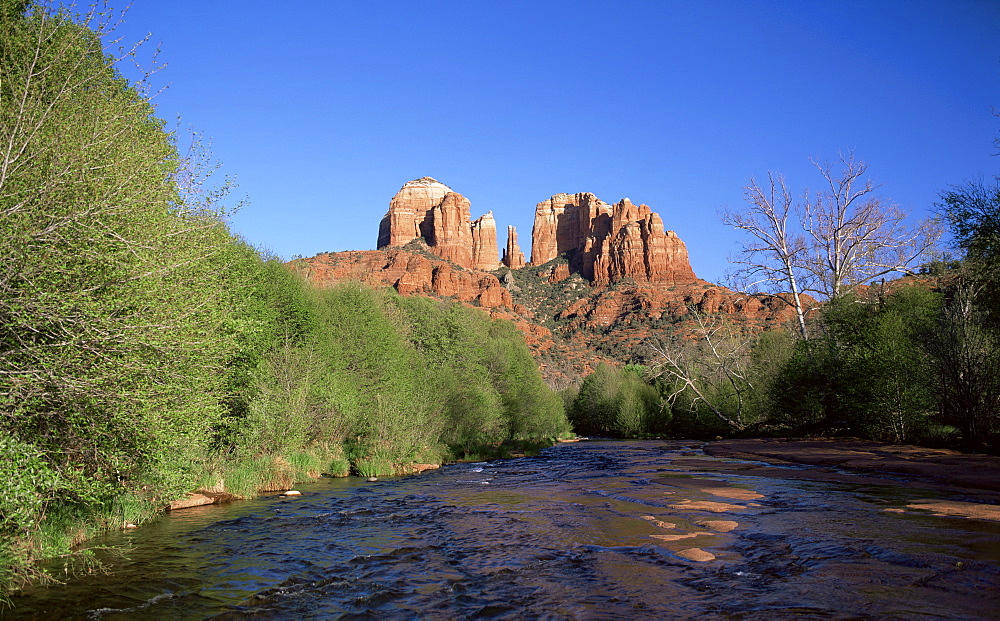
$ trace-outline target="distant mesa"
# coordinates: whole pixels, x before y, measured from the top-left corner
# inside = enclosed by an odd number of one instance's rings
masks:
[[[558,194],[536,205],[532,236],[531,265],[541,265],[559,257],[567,259],[569,272],[578,274],[596,286],[608,285],[626,278],[639,282],[686,284],[698,281],[690,265],[686,247],[673,231],[665,231],[661,217],[645,205],[635,205],[626,198],[611,206],[590,193]],[[470,200],[430,176],[405,183],[390,201],[389,209],[379,225],[378,249],[402,246],[421,238],[434,254],[462,268],[491,272],[504,265],[513,270],[526,266],[524,255],[519,246],[515,227],[507,226],[508,237],[502,259],[498,260],[496,224],[491,211],[472,222]]]

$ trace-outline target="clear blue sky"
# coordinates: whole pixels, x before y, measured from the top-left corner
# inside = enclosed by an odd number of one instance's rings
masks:
[[[156,99],[160,117],[181,119],[209,136],[226,173],[236,176],[249,205],[230,220],[235,233],[284,257],[375,247],[379,221],[392,195],[409,179],[435,177],[472,200],[473,218],[492,209],[504,244],[506,224],[516,225],[527,255],[535,204],[558,192],[591,191],[609,203],[624,197],[650,205],[687,244],[696,274],[718,282],[741,237],[718,222],[718,209],[742,205],[742,188],[749,177],[780,170],[797,191],[820,184],[808,157],[829,160],[850,149],[867,162],[883,194],[916,215],[925,215],[941,189],[971,178],[998,174],[1000,157],[991,157],[1000,122],[990,111],[1000,107],[1000,2],[992,0],[821,2],[692,2],[486,1],[432,2],[137,0],[119,33],[132,40],[151,33],[167,66],[155,80],[170,87]]]

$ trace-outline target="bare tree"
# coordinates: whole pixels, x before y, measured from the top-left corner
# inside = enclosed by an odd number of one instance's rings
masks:
[[[800,333],[803,339],[808,338],[801,290],[801,283],[805,275],[802,269],[802,257],[806,250],[803,235],[789,233],[788,220],[793,211],[793,200],[783,176],[769,173],[767,188],[762,188],[754,178],[750,179],[743,196],[750,207],[746,212],[725,211],[722,216],[723,222],[751,234],[755,239],[745,244],[743,252],[745,260],[736,262],[744,266],[739,272],[749,282],[745,288],[752,291],[760,288],[765,283],[788,289],[788,293],[776,293],[778,297],[794,308]]]
[[[841,156],[839,168],[813,162],[826,183],[825,190],[805,199],[802,224],[808,240],[804,267],[812,274],[812,291],[825,298],[831,299],[849,292],[856,287],[893,273],[911,273],[911,267],[934,247],[941,234],[940,226],[934,220],[926,220],[913,229],[905,225],[906,214],[898,206],[875,195],[878,186],[869,179],[863,179],[868,167],[851,154]]]
[[[824,299],[832,299],[892,273],[911,273],[914,266],[933,249],[942,231],[935,220],[926,220],[912,229],[905,224],[906,214],[895,205],[875,195],[878,185],[865,178],[868,166],[849,154],[840,158],[838,167],[814,163],[825,181],[825,190],[811,195],[807,193],[802,203],[797,206],[781,174],[768,173],[768,184],[764,188],[752,177],[746,187],[744,197],[749,206],[744,212],[725,211],[721,217],[725,223],[749,233],[753,238],[743,246],[742,259],[733,261],[742,267],[734,274],[747,283],[746,290],[769,290],[795,309],[800,336],[808,339],[803,294],[810,293]]]

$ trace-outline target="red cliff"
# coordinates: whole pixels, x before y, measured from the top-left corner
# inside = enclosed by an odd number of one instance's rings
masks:
[[[477,304],[485,308],[502,307],[507,308],[513,306],[512,296],[495,275],[456,267],[447,261],[404,250],[390,247],[382,250],[354,251],[321,254],[311,258],[292,261],[290,265],[307,279],[321,286],[327,286],[344,281],[361,281],[373,286],[392,286],[402,295],[424,295],[436,297],[446,297]]]
[[[496,224],[491,211],[471,223],[472,269],[491,271],[498,269],[500,265],[497,242]]]

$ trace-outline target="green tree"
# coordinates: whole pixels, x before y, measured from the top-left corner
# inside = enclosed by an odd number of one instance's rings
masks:
[[[977,261],[994,264],[1000,259],[1000,182],[995,181],[990,184],[980,180],[970,182],[943,192],[937,207],[950,226],[956,245],[966,251],[969,257]]]
[[[570,420],[577,431],[586,433],[632,437],[643,434],[665,432],[669,416],[662,407],[659,391],[647,379],[650,370],[641,365],[627,365],[623,368],[617,368],[601,363],[584,380],[570,410]]]
[[[886,296],[875,290],[865,298],[848,297],[832,302],[824,313],[824,321],[839,370],[836,375],[841,381],[837,390],[839,415],[862,435],[876,439],[902,442],[919,438],[936,409],[931,389],[930,361],[922,341],[932,329],[941,307],[940,296],[920,284],[902,287]]]
[[[620,389],[621,375],[616,369],[604,363],[599,363],[592,373],[584,378],[569,415],[571,424],[578,433],[605,435],[615,432],[615,423],[616,399]]]

